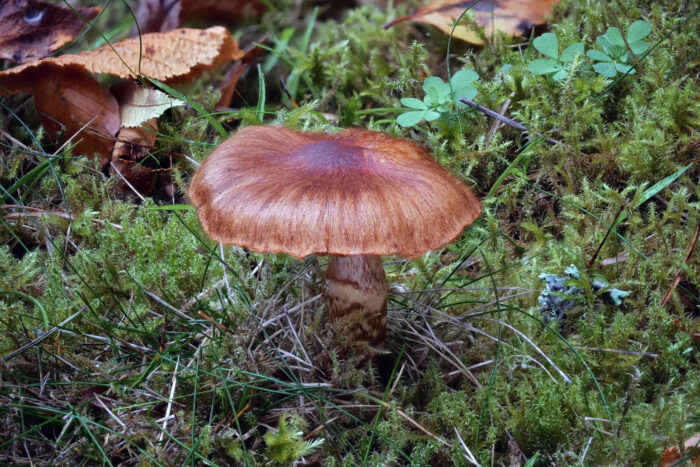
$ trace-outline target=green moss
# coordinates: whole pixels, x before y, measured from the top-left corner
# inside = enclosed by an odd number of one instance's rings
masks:
[[[118,191],[115,177],[104,176],[95,163],[77,154],[60,154],[36,183],[22,185],[4,203],[0,228],[0,354],[6,355],[33,340],[31,348],[3,362],[0,426],[17,439],[0,444],[11,455],[46,459],[57,451],[102,462],[102,448],[113,461],[158,465],[147,455],[181,464],[202,463],[191,451],[218,464],[288,462],[301,459],[304,443],[325,439],[319,451],[303,453],[306,461],[330,465],[469,465],[463,443],[483,466],[538,456],[539,465],[583,463],[587,465],[653,465],[665,448],[697,433],[700,396],[697,250],[685,260],[700,214],[698,119],[700,115],[697,18],[692,1],[582,2],[562,0],[555,7],[548,24],[562,46],[580,41],[588,47],[618,19],[623,30],[640,18],[652,24],[651,49],[636,74],[614,82],[597,74],[585,57],[573,64],[569,76],[556,83],[527,71],[536,53],[499,34],[480,49],[452,42],[449,73],[468,67],[479,73],[477,100],[496,111],[510,100],[506,115],[527,125],[528,135],[503,125],[491,134],[493,120],[475,111],[463,112],[446,131],[426,123],[407,129],[395,124],[401,97],[423,97],[421,85],[428,75],[447,79],[445,39],[437,30],[404,22],[383,30],[383,23],[410,11],[407,6],[386,9],[370,6],[317,12],[307,45],[302,36],[314,10],[296,2],[281,3],[268,11],[260,26],[241,23],[235,33],[245,47],[248,35],[267,30],[273,54],[264,56],[266,99],[264,123],[320,132],[360,126],[415,140],[429,148],[440,164],[473,186],[485,206],[481,218],[447,248],[410,261],[392,257],[384,261],[391,286],[389,341],[376,360],[357,368],[357,359],[342,354],[342,338],[331,336],[324,299],[301,304],[323,292],[323,258],[302,261],[225,246],[221,259],[218,245],[206,237],[193,210],[156,209],[159,204],[184,204],[194,164],[202,160],[222,138],[207,119],[190,108],[176,108],[160,118],[155,158],[172,171],[176,199],[154,196],[140,202]],[[3,100],[27,125],[1,114],[3,129],[31,150],[1,148],[0,179],[4,191],[46,159],[32,135],[51,152],[30,102],[15,97]],[[537,307],[541,272],[560,274],[570,263],[581,271],[582,300],[558,323],[542,324]],[[242,78],[235,109],[213,114],[227,130],[258,123],[258,77],[253,65]],[[179,89],[207,112],[215,112],[221,69]],[[621,308],[597,301],[590,284],[598,277],[630,294]],[[681,177],[635,209],[645,189],[690,164]],[[171,388],[175,389],[167,430],[174,440],[157,443]],[[562,144],[535,143],[514,163],[524,146],[542,132]],[[400,379],[390,379],[388,369],[403,346]],[[665,306],[660,304],[679,270],[683,279]],[[95,400],[95,393],[125,425],[125,429]],[[48,336],[41,334],[77,313],[71,321]],[[618,211],[625,214],[615,231],[607,235]],[[26,430],[45,421],[40,437]],[[104,15],[110,29],[117,26],[113,15]],[[287,315],[298,334],[291,336]]]

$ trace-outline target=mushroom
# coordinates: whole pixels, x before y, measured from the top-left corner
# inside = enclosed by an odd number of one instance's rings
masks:
[[[350,129],[334,134],[295,131],[275,126],[244,127],[213,151],[194,175],[189,192],[206,233],[215,240],[261,252],[284,253],[300,258],[313,254],[331,256],[326,275],[331,324],[351,342],[366,341],[371,344],[382,343],[386,334],[386,279],[381,260],[382,255],[398,254],[404,257],[417,257],[429,250],[438,248],[455,239],[480,213],[480,202],[466,185],[439,166],[425,150],[411,142],[368,130]]]

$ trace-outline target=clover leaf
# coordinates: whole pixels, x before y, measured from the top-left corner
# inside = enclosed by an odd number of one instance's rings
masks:
[[[642,54],[648,49],[648,44],[642,40],[650,34],[651,30],[651,25],[645,21],[639,20],[632,23],[629,28],[626,37],[627,45],[618,27],[609,27],[605,34],[598,36],[596,39],[597,44],[603,48],[603,51],[597,50],[590,50],[586,53],[590,58],[598,62],[594,66],[595,71],[604,76],[610,78],[616,77],[618,73],[634,74],[636,71],[632,65],[633,60],[629,52],[630,49],[636,56]],[[628,51],[627,44],[630,46]]]
[[[574,43],[567,47],[560,55],[558,40],[555,34],[551,33],[545,33],[534,39],[533,44],[536,49],[548,59],[536,59],[531,62],[528,67],[531,72],[538,75],[548,75],[555,81],[563,79],[568,76],[570,64],[573,62],[574,58],[584,52],[584,45],[581,43]]]
[[[424,120],[430,122],[443,117],[447,118],[454,107],[454,102],[461,97],[472,99],[476,96],[477,90],[472,83],[478,79],[478,74],[472,70],[459,70],[452,77],[449,84],[438,77],[427,77],[422,85],[426,96],[422,100],[415,98],[402,98],[401,102],[408,110],[397,117],[396,122],[403,127],[408,127],[416,125]]]

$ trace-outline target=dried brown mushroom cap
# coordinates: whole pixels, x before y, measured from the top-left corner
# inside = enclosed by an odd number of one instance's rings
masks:
[[[281,127],[246,127],[215,149],[195,174],[189,192],[206,232],[214,239],[263,252],[283,252],[300,258],[313,254],[332,255],[326,275],[330,320],[348,345],[362,340],[376,345],[384,340],[387,327],[386,302],[386,280],[380,256],[395,253],[408,257],[415,257],[450,242],[480,214],[480,202],[463,183],[440,167],[425,150],[408,141],[365,130],[345,130],[337,134],[295,132]]]
[[[356,255],[379,255],[398,254],[405,257],[416,257],[431,249],[436,249],[455,239],[480,213],[480,203],[473,193],[459,180],[440,167],[425,150],[410,142],[367,130],[345,130],[337,134],[297,132],[281,127],[246,127],[223,143],[206,159],[194,177],[189,194],[198,211],[205,230],[213,239],[263,252],[286,253],[300,258],[313,254]]]

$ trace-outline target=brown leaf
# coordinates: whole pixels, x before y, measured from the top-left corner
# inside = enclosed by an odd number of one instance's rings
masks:
[[[69,42],[86,27],[86,21],[92,21],[100,12],[100,7],[88,8],[77,8],[75,12],[64,5],[54,4],[36,0],[7,0],[0,3],[0,58],[22,63],[32,60],[44,58]]]
[[[220,26],[205,29],[179,29],[164,33],[143,34],[140,38],[130,38],[117,43],[112,46],[106,45],[93,51],[47,58],[15,67],[0,73],[0,94],[30,90],[47,74],[47,65],[56,65],[60,66],[75,65],[93,73],[106,73],[122,77],[134,77],[140,74],[169,83],[187,81],[210,69],[214,68],[226,62],[239,58],[244,55],[228,30]]]
[[[51,137],[63,128],[66,138],[73,137],[73,142],[81,141],[73,151],[74,155],[84,154],[90,157],[97,155],[103,168],[108,162],[115,143],[115,136],[120,126],[119,108],[116,99],[89,74],[82,68],[75,66],[66,66],[60,67],[53,64],[46,64],[46,77],[37,83],[34,91],[35,103],[41,122]]]
[[[151,166],[158,164],[154,158],[151,162],[146,160],[155,143],[157,128],[157,119],[153,118],[141,127],[124,127],[119,131],[118,140],[115,145],[111,160],[110,173],[119,176],[117,183],[117,188],[124,193],[130,193],[132,189],[127,186],[127,182],[143,196],[148,195],[153,189],[159,172]]]
[[[141,125],[133,127],[124,126],[120,130],[111,157],[110,173],[118,177],[117,188],[125,194],[133,194],[134,189],[143,197],[151,193],[161,173],[158,159],[150,155],[156,141],[158,126],[156,117],[149,119]],[[118,83],[112,87],[111,92],[116,97],[123,116],[125,109],[142,104],[143,96],[154,90],[138,86],[133,80]]]
[[[484,28],[484,33],[487,38],[497,30],[513,36],[522,35],[534,26],[544,22],[544,16],[550,13],[552,7],[559,0],[484,0],[480,2],[452,0],[434,0],[421,7],[412,15],[397,18],[383,26],[387,28],[401,21],[411,20],[435,26],[447,34],[452,32],[453,24],[468,7],[473,6],[470,10],[474,15],[475,22]],[[453,37],[481,46],[484,42],[480,35],[472,29],[464,25],[459,25],[454,31]]]
[[[700,449],[700,433],[697,433],[684,442],[684,456],[689,453],[694,456],[690,459],[690,464],[686,463],[685,465],[700,466],[700,454],[698,454],[698,449]],[[669,467],[681,459],[681,453],[678,446],[673,445],[665,450],[661,457],[660,463],[660,467]]]
[[[216,107],[226,107],[230,105],[240,76],[246,71],[248,67],[256,58],[262,54],[263,49],[256,44],[250,44],[244,51],[244,55],[234,63],[234,64],[228,71],[222,81],[221,88],[221,96]],[[267,35],[256,42],[264,45],[267,41]]]
[[[180,27],[191,18],[202,18],[223,21],[230,19],[239,19],[248,15],[261,13],[266,8],[260,0],[229,0],[225,1],[217,0],[141,0],[136,14],[140,32],[144,33],[168,31]]]

